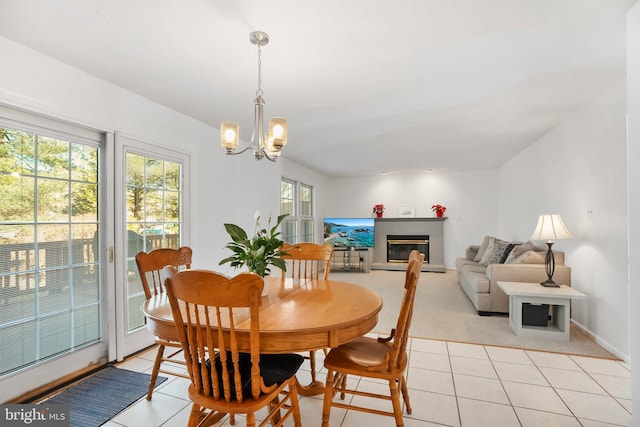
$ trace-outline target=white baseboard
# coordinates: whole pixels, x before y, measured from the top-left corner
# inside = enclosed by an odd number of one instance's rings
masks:
[[[613,354],[614,356],[618,357],[625,362],[630,364],[630,356],[621,351],[613,346],[605,340],[604,340],[595,334],[583,325],[573,319],[570,319],[574,326],[576,327],[583,333],[589,337],[606,350]]]

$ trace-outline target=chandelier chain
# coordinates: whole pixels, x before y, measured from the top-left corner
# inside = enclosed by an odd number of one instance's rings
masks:
[[[262,89],[261,88],[261,47],[259,43],[258,45],[258,59],[257,63],[258,67],[258,88],[256,92],[256,96],[258,97],[262,97],[263,93]]]

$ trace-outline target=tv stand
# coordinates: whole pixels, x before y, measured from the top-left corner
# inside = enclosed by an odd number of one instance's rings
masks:
[[[347,248],[335,247],[333,253],[331,263],[331,271],[352,272],[363,272],[367,273],[370,271],[371,261],[369,248]]]

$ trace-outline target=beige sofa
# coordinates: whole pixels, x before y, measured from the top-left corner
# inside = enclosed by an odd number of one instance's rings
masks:
[[[508,242],[502,241],[502,255],[499,254],[501,248],[497,247],[492,252],[493,259],[486,251],[492,249],[487,242],[493,237],[486,236],[482,245],[475,245],[468,247],[464,258],[458,258],[455,263],[459,284],[469,298],[480,315],[487,315],[493,313],[508,313],[509,309],[508,297],[497,285],[497,281],[530,282],[541,282],[547,279],[544,262],[546,248],[538,247],[529,242],[522,244],[503,244]],[[571,285],[571,269],[564,265],[564,253],[560,251],[553,251],[556,264],[553,279],[557,283]]]

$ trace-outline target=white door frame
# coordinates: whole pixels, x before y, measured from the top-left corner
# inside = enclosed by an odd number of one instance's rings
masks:
[[[144,326],[133,331],[127,331],[127,301],[125,277],[127,267],[124,255],[127,236],[126,219],[126,187],[125,183],[126,173],[125,168],[127,151],[148,156],[152,156],[182,164],[182,185],[181,216],[182,222],[181,237],[183,245],[189,245],[190,237],[188,216],[189,194],[188,169],[189,171],[189,155],[181,152],[158,146],[148,142],[116,132],[115,137],[115,187],[114,192],[115,196],[114,223],[116,237],[115,242],[115,301],[113,314],[115,318],[115,359],[119,362],[127,356],[154,344],[154,337]]]

